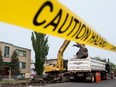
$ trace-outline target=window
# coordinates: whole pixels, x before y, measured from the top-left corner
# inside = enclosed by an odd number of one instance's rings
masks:
[[[10,48],[7,46],[5,46],[4,51],[4,57],[9,58],[9,52]]]
[[[26,63],[25,62],[21,62],[19,63],[20,69],[25,69],[26,67]]]
[[[26,57],[26,51],[20,50],[17,49],[18,56],[22,57]]]

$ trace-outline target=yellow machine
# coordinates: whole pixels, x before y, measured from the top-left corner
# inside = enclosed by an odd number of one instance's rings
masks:
[[[53,64],[49,65],[45,65],[45,73],[56,72],[65,71],[67,69],[64,68],[63,55],[64,52],[70,42],[69,40],[65,40],[61,47],[60,48],[58,52],[57,60],[57,64],[55,65]]]

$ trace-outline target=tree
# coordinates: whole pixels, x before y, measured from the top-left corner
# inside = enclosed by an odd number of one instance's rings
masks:
[[[98,56],[96,57],[93,58],[97,60],[98,60],[102,59]]]
[[[116,65],[115,64],[111,62],[111,70],[115,72],[116,74]]]
[[[44,70],[44,65],[46,58],[46,57],[48,54],[49,47],[47,43],[48,41],[48,37],[44,34],[38,33],[36,32],[32,32],[31,40],[32,40],[33,49],[35,53],[35,71],[36,71],[38,75],[42,75],[42,74]]]
[[[20,74],[19,61],[18,56],[16,50],[15,50],[12,55],[11,58],[12,58],[11,65],[11,75],[19,75]]]
[[[106,62],[106,58],[102,58],[98,56],[96,57],[94,57],[94,59],[99,60],[101,61]]]
[[[3,60],[2,57],[3,59],[2,55],[2,51],[0,49],[0,75],[2,75],[3,69]]]
[[[98,57],[94,57],[94,59],[100,60],[107,63],[106,65],[108,70],[110,68],[112,69],[110,70],[116,73],[116,65],[113,63],[111,61],[109,66],[108,61],[106,61],[106,58],[102,58],[97,56]]]

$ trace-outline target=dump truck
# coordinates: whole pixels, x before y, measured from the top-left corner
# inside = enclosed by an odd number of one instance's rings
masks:
[[[99,81],[104,80],[113,79],[114,77],[113,72],[111,71],[109,59],[107,62],[102,60],[98,60],[93,58],[89,56],[86,58],[78,58],[77,56],[73,56],[75,57],[69,59],[68,62],[68,67],[67,71],[71,73],[70,76],[72,81],[73,80],[85,81],[96,82],[101,82]]]

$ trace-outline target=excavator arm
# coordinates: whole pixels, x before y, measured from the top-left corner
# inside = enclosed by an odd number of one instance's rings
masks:
[[[58,52],[57,63],[59,65],[57,65],[60,70],[60,71],[64,70],[64,65],[63,58],[63,54],[65,50],[70,42],[69,40],[65,40],[60,48]]]
[[[57,59],[57,65],[45,65],[45,72],[50,73],[50,72],[54,72],[59,71],[57,72],[61,71],[64,71],[65,69],[64,68],[63,55],[64,52],[70,42],[69,40],[65,40],[60,48],[58,52]]]

